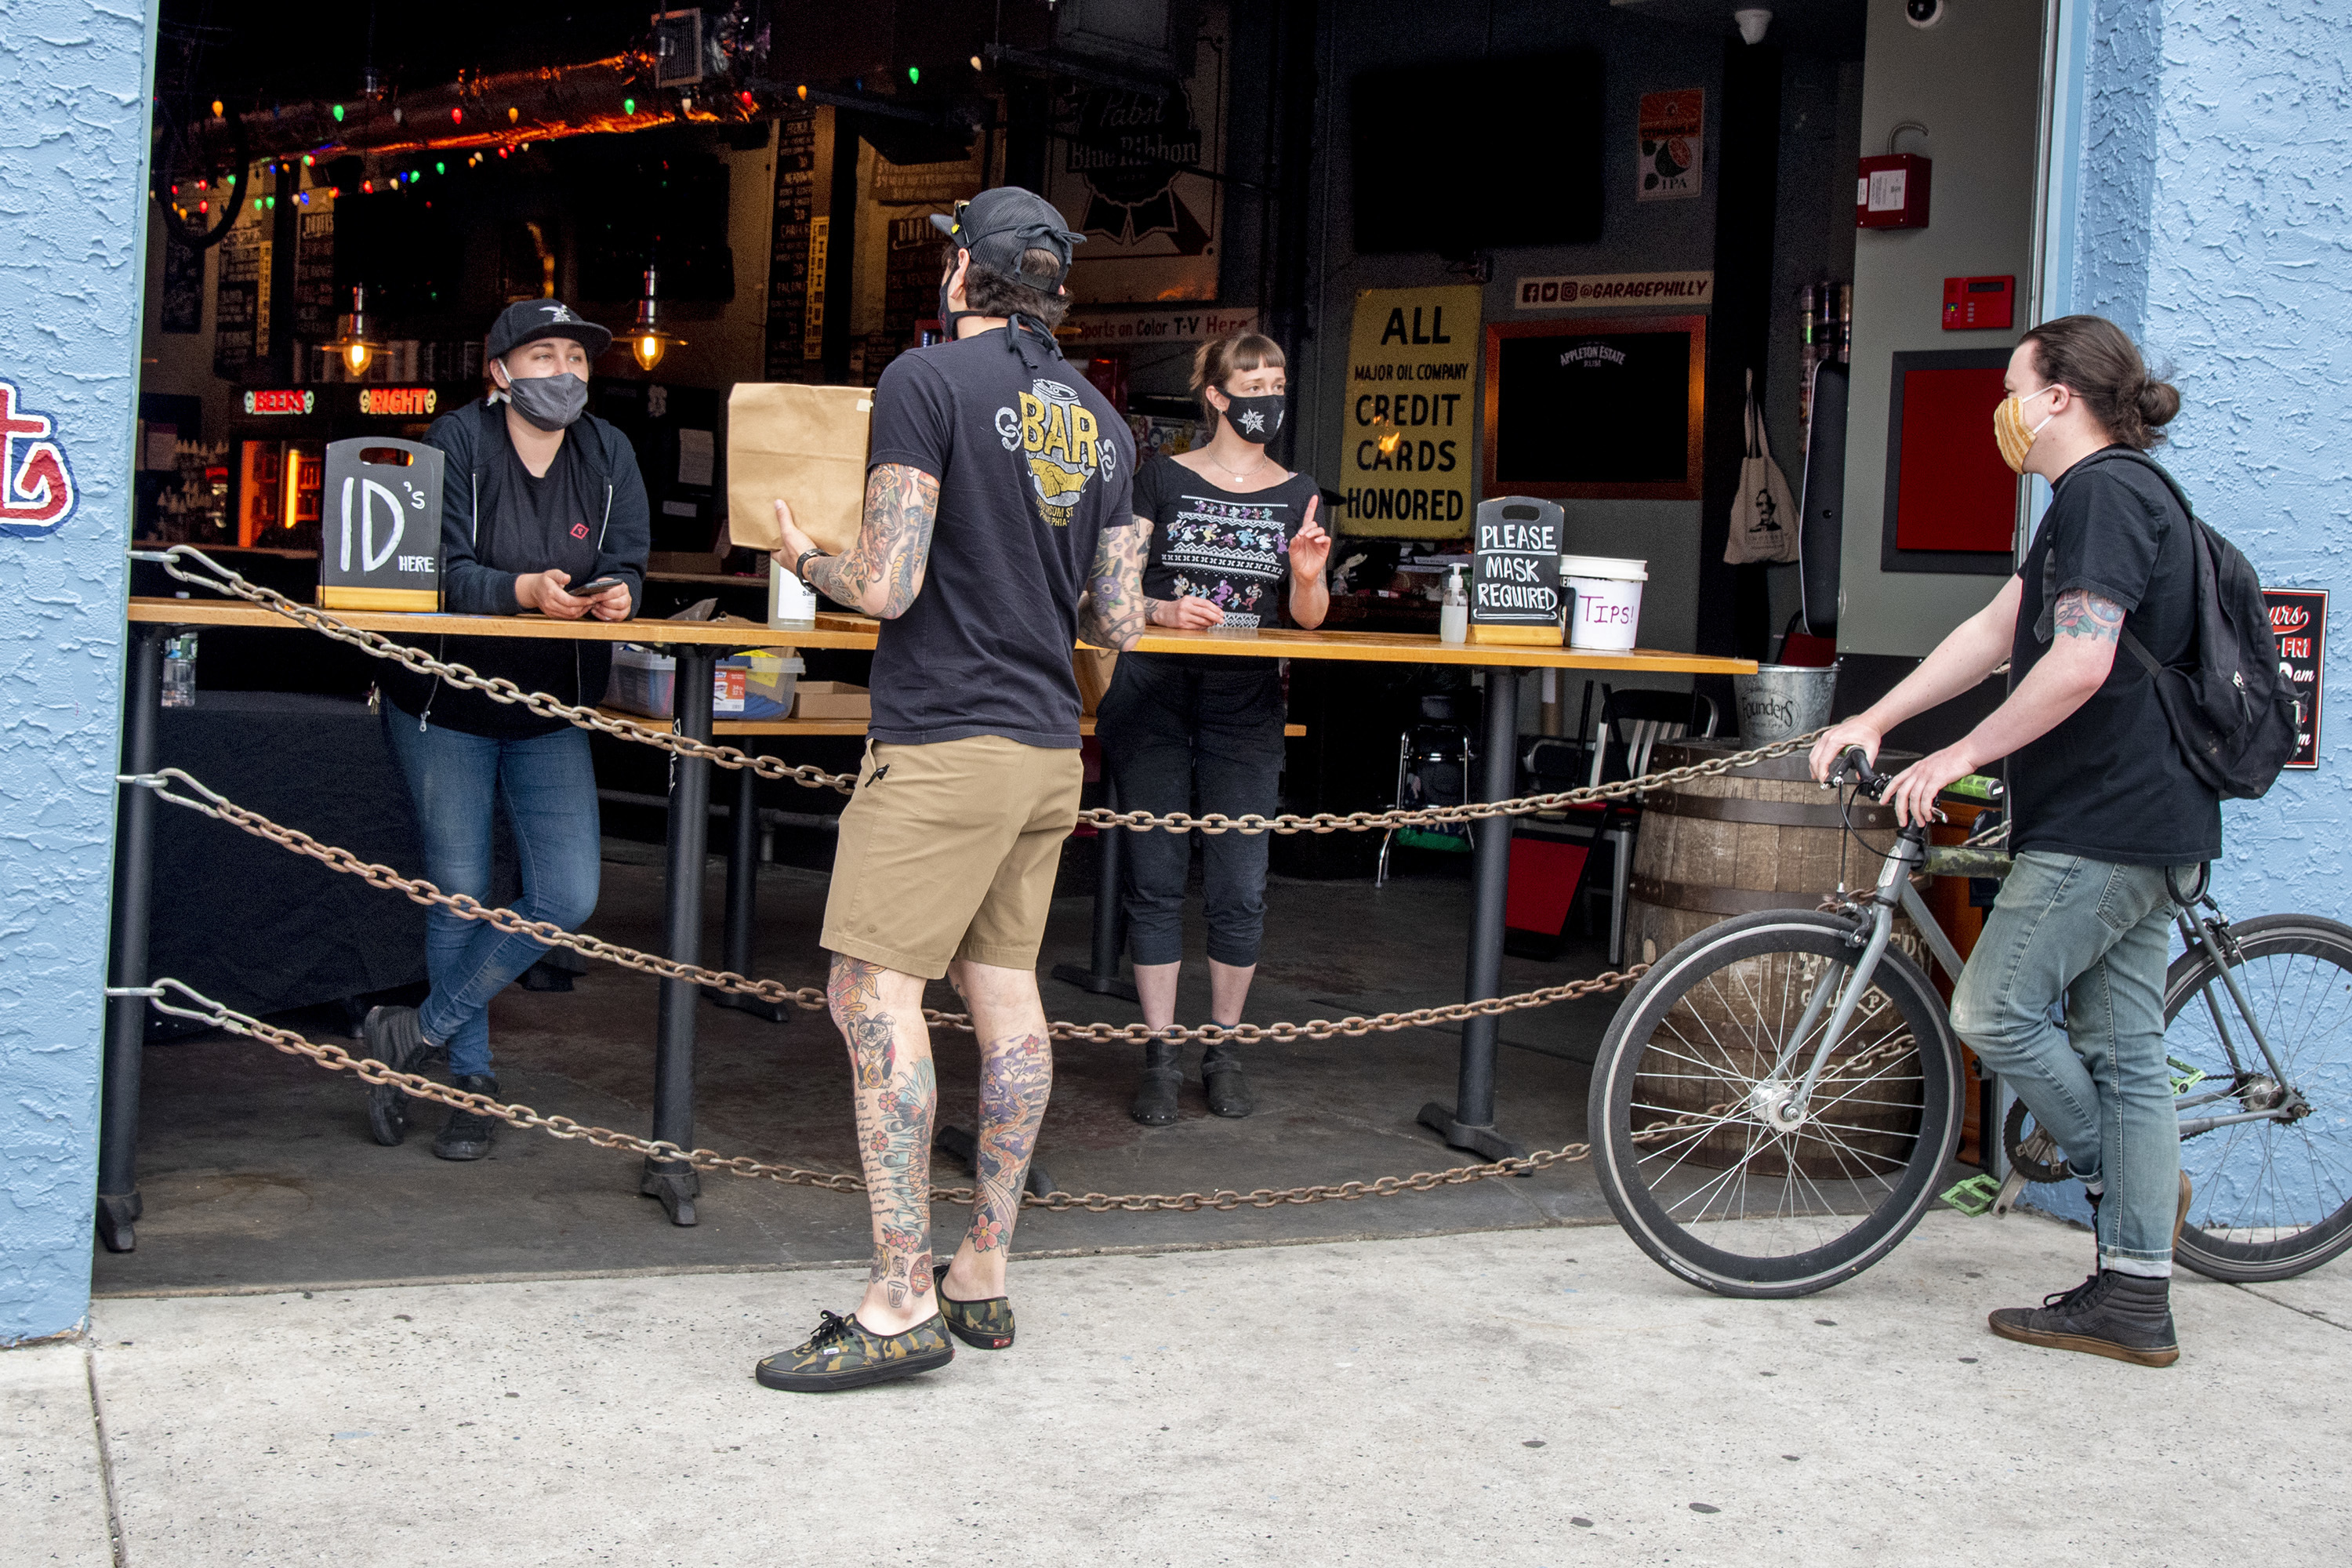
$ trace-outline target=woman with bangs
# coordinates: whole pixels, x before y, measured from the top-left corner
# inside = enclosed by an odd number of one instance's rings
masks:
[[[1134,479],[1135,514],[1151,527],[1143,585],[1151,626],[1178,631],[1320,626],[1329,607],[1325,574],[1331,540],[1318,521],[1320,489],[1314,478],[1287,470],[1266,448],[1285,426],[1286,381],[1283,351],[1270,338],[1246,331],[1202,345],[1191,379],[1211,437],[1190,451],[1148,461]],[[1121,657],[1097,717],[1104,760],[1125,810],[1274,815],[1284,755],[1285,694],[1274,659],[1129,651]],[[1182,909],[1194,838],[1202,846],[1212,1020],[1228,1026],[1240,1023],[1263,937],[1268,843],[1265,834],[1188,835],[1152,831],[1128,836],[1124,895],[1136,983],[1146,1023],[1158,1030],[1173,1025],[1182,954]],[[1177,1044],[1150,1043],[1131,1114],[1147,1127],[1175,1122],[1182,1072]],[[1255,1103],[1234,1051],[1218,1044],[1206,1048],[1201,1069],[1209,1111],[1229,1119],[1251,1115]]]

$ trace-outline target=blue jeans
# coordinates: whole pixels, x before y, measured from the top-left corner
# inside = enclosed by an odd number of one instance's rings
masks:
[[[488,900],[492,873],[494,811],[503,804],[517,848],[523,892],[513,907],[525,917],[577,930],[597,901],[601,862],[599,806],[587,733],[575,728],[528,739],[494,739],[424,722],[386,701],[383,712],[386,739],[404,774],[423,839],[425,877],[446,891]],[[491,1072],[488,1009],[492,997],[549,951],[539,942],[435,908],[427,911],[426,952],[430,991],[418,1016],[425,1038],[446,1046],[453,1077]]]
[[[2074,1173],[2104,1194],[2095,1217],[2099,1268],[2143,1277],[2169,1276],[2179,1167],[2177,1114],[2164,1045],[2163,992],[2173,910],[2163,868],[2121,865],[2056,853],[2027,851],[2018,856],[1954,994],[1954,1028],[2022,1100],[2039,1124],[2058,1140]],[[2053,1021],[2063,1003],[2064,1025]]]

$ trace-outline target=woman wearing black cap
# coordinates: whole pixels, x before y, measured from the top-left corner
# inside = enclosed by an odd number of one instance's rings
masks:
[[[455,613],[625,621],[638,606],[650,534],[647,500],[632,447],[611,425],[585,412],[590,363],[611,344],[612,333],[550,299],[511,304],[493,326],[487,342],[495,392],[435,422],[425,439],[446,454],[442,535],[444,609]],[[383,679],[384,731],[405,776],[423,836],[425,876],[446,892],[489,898],[494,813],[503,807],[517,846],[523,891],[514,907],[527,918],[575,928],[592,912],[598,896],[600,823],[586,731],[398,668]],[[452,1081],[464,1089],[495,1096],[486,1013],[492,997],[548,951],[541,943],[436,909],[427,912],[428,995],[420,1008],[377,1006],[363,1022],[369,1054],[406,1071],[431,1047],[446,1047]],[[578,705],[601,701],[610,669],[610,644],[560,637],[441,638],[440,658]],[[490,1151],[492,1119],[453,1109],[432,1151],[446,1160],[478,1160]],[[406,1134],[405,1099],[396,1089],[373,1087],[369,1100],[371,1131],[379,1144],[399,1144]]]

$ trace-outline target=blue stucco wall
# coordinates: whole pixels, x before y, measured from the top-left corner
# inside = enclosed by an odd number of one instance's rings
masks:
[[[2335,626],[2326,652],[2321,767],[2285,774],[2263,801],[2229,803],[2215,894],[2232,916],[2299,910],[2352,921],[2352,723],[2343,709],[2352,658],[2352,10],[2338,0],[2244,0],[2227,7],[2196,0],[2067,0],[2088,7],[2070,298],[2053,308],[2101,313],[2126,328],[2180,390],[2183,408],[2159,457],[2188,489],[2201,516],[2243,548],[2269,585],[2331,589]],[[2078,1187],[2031,1188],[2029,1201],[2063,1215],[2088,1216]]]
[[[2329,588],[2337,618],[2352,614],[2352,9],[2336,0],[2242,0],[2233,6],[2166,0],[2159,38],[2153,40],[2155,103],[2144,121],[2156,146],[2148,171],[2143,338],[2155,359],[2172,363],[2184,406],[2165,457],[2208,521],[2240,544],[2271,585]],[[2352,630],[2338,624],[2328,641],[2321,767],[2286,774],[2264,800],[2228,805],[2219,897],[2234,912],[2292,908],[2352,920],[2352,725],[2343,708],[2352,673]],[[2141,177],[2130,159],[2117,157],[2116,182]]]
[[[74,507],[49,533],[0,533],[0,1345],[72,1330],[87,1316],[102,1007],[123,640],[124,562],[139,349],[152,6],[120,0],[8,0],[0,6],[0,380],[15,386],[19,407],[51,417],[77,491]]]

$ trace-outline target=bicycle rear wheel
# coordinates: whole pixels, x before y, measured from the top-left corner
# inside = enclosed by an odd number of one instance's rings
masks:
[[[1942,1004],[1916,963],[1888,950],[1813,1093],[1806,1121],[1791,1131],[1765,1121],[1762,1110],[1788,1089],[1772,1068],[1786,1054],[1791,1077],[1802,1078],[1825,1024],[1818,1019],[1803,1040],[1791,1038],[1825,970],[1843,986],[1860,953],[1844,919],[1795,910],[1744,915],[1696,934],[1662,959],[1619,1008],[1595,1066],[1589,1116],[1597,1173],[1616,1216],[1643,1248],[1672,1273],[1718,1294],[1750,1298],[1797,1297],[1827,1289],[1870,1267],[1906,1237],[1930,1202],[1961,1126],[1958,1060]]]
[[[2231,927],[2237,948],[2231,966],[2284,1076],[2279,1086],[2207,953],[2195,948],[2169,966],[2166,984],[2167,1053],[2172,1062],[2183,1122],[2263,1109],[2281,1089],[2300,1095],[2310,1110],[2293,1121],[2262,1120],[2231,1123],[2184,1135],[2179,1153],[2195,1194],[2175,1252],[2182,1265],[2219,1280],[2255,1283],[2296,1276],[2352,1248],[2352,928],[2313,915],[2263,916]],[[2233,1068],[2205,997],[2209,990],[2237,1052]]]

